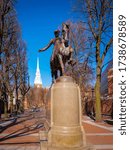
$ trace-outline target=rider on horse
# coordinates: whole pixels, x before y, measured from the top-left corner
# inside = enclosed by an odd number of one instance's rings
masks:
[[[71,65],[72,61],[72,55],[73,49],[69,44],[69,25],[68,25],[64,23],[62,25],[62,38],[59,37],[60,32],[59,30],[55,30],[54,32],[55,36],[55,38],[51,40],[47,46],[39,50],[39,52],[41,52],[47,50],[53,43],[54,47],[53,52],[51,58],[50,64],[51,68],[52,79],[55,78],[55,80],[58,76],[58,69],[60,72],[60,76],[64,75],[64,69],[66,62],[70,63]]]
[[[55,37],[53,40],[52,38],[48,45],[38,51],[41,52],[47,50],[53,43],[54,47],[53,52],[51,57],[51,61],[53,61],[54,57],[55,52],[56,53],[58,45],[61,44],[62,40],[59,36],[60,35],[60,31],[59,30],[55,30],[54,33]]]

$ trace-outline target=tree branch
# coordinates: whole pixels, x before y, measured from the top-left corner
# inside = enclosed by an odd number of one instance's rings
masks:
[[[106,46],[104,51],[102,55],[102,59],[101,57],[102,63],[110,47],[113,42],[113,37],[111,37],[111,38]]]

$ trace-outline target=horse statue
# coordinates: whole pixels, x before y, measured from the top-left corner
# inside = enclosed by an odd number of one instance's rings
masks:
[[[59,37],[60,31],[58,30],[54,31],[55,37],[55,38],[51,40],[47,46],[39,50],[39,52],[41,52],[47,50],[53,43],[54,47],[53,52],[51,57],[50,64],[51,69],[52,81],[53,81],[58,78],[58,70],[60,74],[60,76],[65,75],[65,67],[66,63],[71,64],[71,65],[74,64],[73,61],[72,57],[73,49],[69,44],[69,25],[68,25],[64,23],[62,25],[62,37]]]

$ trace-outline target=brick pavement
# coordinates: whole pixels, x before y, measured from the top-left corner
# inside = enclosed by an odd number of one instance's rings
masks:
[[[88,117],[87,116],[83,116],[83,120],[82,120],[84,128],[86,135],[87,140],[92,144],[95,146],[96,150],[112,150],[113,148],[113,129],[112,125],[109,125],[104,122],[98,123],[96,123]]]
[[[40,150],[40,146],[39,131],[41,130],[45,130],[44,121],[45,123],[45,116],[43,112],[34,112],[32,113],[26,112],[23,116],[19,117],[15,123],[4,130],[0,134],[0,150]],[[112,150],[113,140],[113,135],[112,126],[107,124],[103,122],[99,123],[96,123],[88,117],[84,116],[82,117],[83,125],[86,135],[87,140],[92,144],[95,145],[96,150]]]
[[[0,150],[35,150],[40,150],[40,146],[39,131],[41,130],[45,130],[44,123],[45,119],[45,115],[44,115],[43,111],[41,112],[27,112],[19,117],[18,117],[16,122],[12,125],[8,126],[9,127],[2,130],[4,131],[0,132]]]

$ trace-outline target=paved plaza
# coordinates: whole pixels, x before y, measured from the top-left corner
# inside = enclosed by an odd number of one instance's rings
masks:
[[[16,118],[11,118],[5,121],[3,120],[0,121],[0,150],[40,150],[40,144],[39,131],[48,129],[47,128],[46,125],[46,118],[45,114],[43,110],[42,110],[38,112],[32,112],[26,111],[24,114],[20,115]],[[113,148],[113,126],[108,124],[104,122],[99,123],[95,123],[93,120],[86,116],[83,116],[82,119],[83,125],[86,135],[88,141],[95,146],[96,150],[112,150]]]

